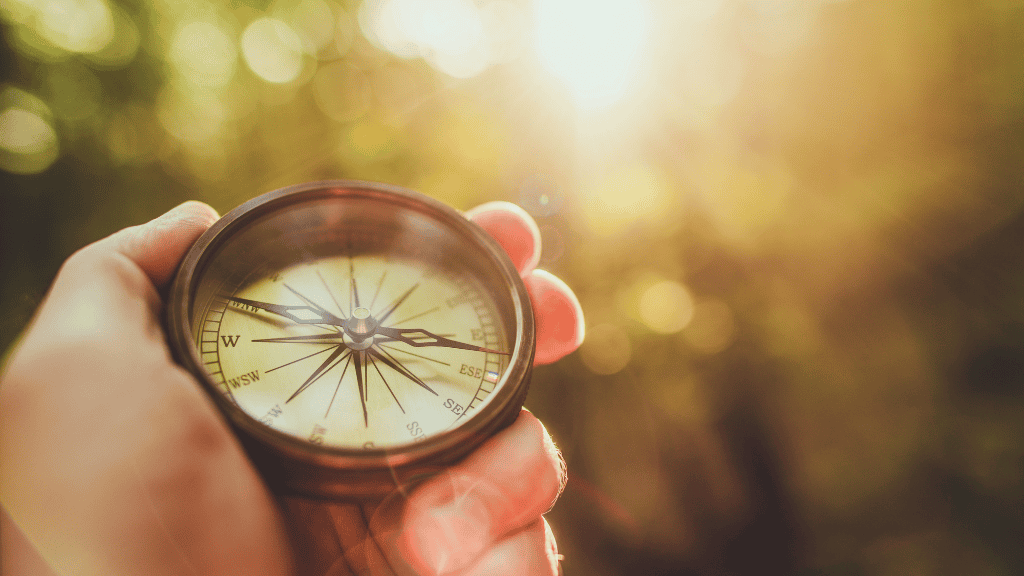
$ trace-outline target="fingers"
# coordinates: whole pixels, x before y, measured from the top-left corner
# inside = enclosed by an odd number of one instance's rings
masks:
[[[564,282],[548,272],[535,269],[541,254],[540,234],[536,223],[522,208],[507,202],[490,202],[467,211],[466,215],[493,236],[507,252],[523,278],[532,299],[537,325],[537,339],[535,364],[546,364],[554,362],[576,350],[583,341],[585,332],[582,309],[574,293]]]
[[[458,576],[557,576],[559,557],[555,540],[549,525],[544,518],[539,518],[525,529],[506,538],[487,551],[482,558],[471,567],[459,573]]]
[[[554,502],[563,486],[564,465],[558,452],[542,424],[527,411],[522,411],[514,424],[486,442],[465,460],[416,488],[404,503],[404,511],[400,517],[388,516],[395,506],[381,506],[370,525],[379,545],[397,573],[406,574],[398,567],[407,566],[412,573],[423,575],[453,574],[468,569],[504,538],[534,523]]]
[[[557,544],[547,521],[542,516],[523,529],[507,536],[486,550],[480,558],[469,567],[455,572],[448,573],[448,576],[557,576],[560,557],[557,551]],[[363,571],[354,571],[356,575],[372,574],[376,576],[405,576],[404,574],[396,575],[392,564],[382,557],[378,548],[373,547],[371,554],[372,559]]]
[[[579,301],[569,287],[554,275],[542,270],[535,270],[524,279],[535,309],[537,342],[534,363],[539,365],[553,363],[577,349],[583,341],[585,333],[583,314]]]
[[[140,267],[158,288],[170,280],[183,257],[195,240],[219,218],[217,212],[207,204],[196,201],[188,201],[176,207],[159,217],[145,224],[128,228],[98,242],[94,246],[107,250],[112,250],[123,255]]]
[[[539,261],[541,250],[540,232],[534,220],[520,206],[507,202],[489,202],[476,207],[466,212],[466,216],[479,225],[498,241],[509,255],[513,263],[522,276],[534,269]]]

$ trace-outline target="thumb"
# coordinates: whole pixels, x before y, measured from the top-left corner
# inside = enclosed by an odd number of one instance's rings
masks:
[[[156,287],[161,287],[169,281],[185,253],[198,237],[219,218],[217,212],[207,204],[196,201],[187,201],[148,223],[124,229],[94,244],[97,248],[114,251],[125,256],[139,267],[149,278]]]
[[[124,338],[138,338],[140,328],[150,337],[158,336],[160,300],[157,289],[168,282],[189,247],[217,218],[216,212],[206,204],[189,201],[147,223],[122,230],[77,251],[62,266],[26,337],[50,338],[94,340],[117,332]]]

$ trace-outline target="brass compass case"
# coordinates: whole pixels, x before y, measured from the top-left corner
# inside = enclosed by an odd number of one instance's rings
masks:
[[[186,256],[170,290],[167,313],[168,338],[177,360],[205,386],[270,484],[282,492],[327,499],[377,499],[460,458],[517,417],[528,389],[535,346],[534,321],[530,299],[514,265],[493,237],[452,208],[420,194],[392,186],[354,181],[325,181],[289,187],[260,196],[229,212],[197,240]]]

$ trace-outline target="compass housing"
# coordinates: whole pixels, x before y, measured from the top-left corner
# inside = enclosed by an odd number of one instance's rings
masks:
[[[502,247],[490,235],[453,208],[421,194],[394,186],[365,182],[340,180],[306,183],[277,190],[252,199],[226,214],[199,238],[185,256],[170,290],[166,317],[168,338],[176,360],[199,380],[231,424],[248,453],[271,486],[278,492],[328,500],[364,500],[381,498],[463,458],[479,444],[515,420],[527,395],[534,355],[535,327],[530,298],[516,269]],[[449,428],[428,434],[416,441],[384,447],[351,447],[320,443],[268,426],[234,400],[219,363],[214,365],[202,324],[225,286],[239,286],[297,264],[343,255],[343,241],[349,253],[366,249],[420,263],[427,269],[461,269],[482,290],[502,326],[503,368],[493,377],[493,387],[472,413],[467,408]],[[228,312],[227,303],[221,303],[221,317]],[[206,367],[220,368],[219,376]]]

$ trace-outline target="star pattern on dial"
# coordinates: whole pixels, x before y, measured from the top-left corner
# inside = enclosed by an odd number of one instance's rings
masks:
[[[270,369],[267,373],[325,355],[284,402],[289,403],[340,366],[341,371],[323,417],[328,416],[350,369],[354,372],[365,427],[369,427],[370,413],[367,408],[370,372],[375,372],[402,414],[406,412],[392,384],[381,369],[382,365],[409,382],[435,396],[439,393],[392,352],[399,352],[419,359],[449,365],[443,361],[407,349],[437,347],[509,355],[505,352],[452,339],[453,334],[436,334],[423,328],[400,328],[396,326],[437,311],[438,307],[420,310],[397,321],[392,318],[420,287],[420,282],[413,283],[391,302],[378,308],[377,301],[387,275],[387,269],[381,274],[369,302],[360,293],[359,281],[350,257],[349,268],[347,310],[340,305],[337,296],[318,269],[316,274],[338,313],[334,313],[315,300],[284,282],[284,287],[300,300],[303,304],[289,305],[227,295],[221,297],[249,309],[261,310],[285,320],[287,324],[313,326],[323,331],[318,333],[253,339],[254,343],[281,345],[293,344],[320,345],[320,349]]]

